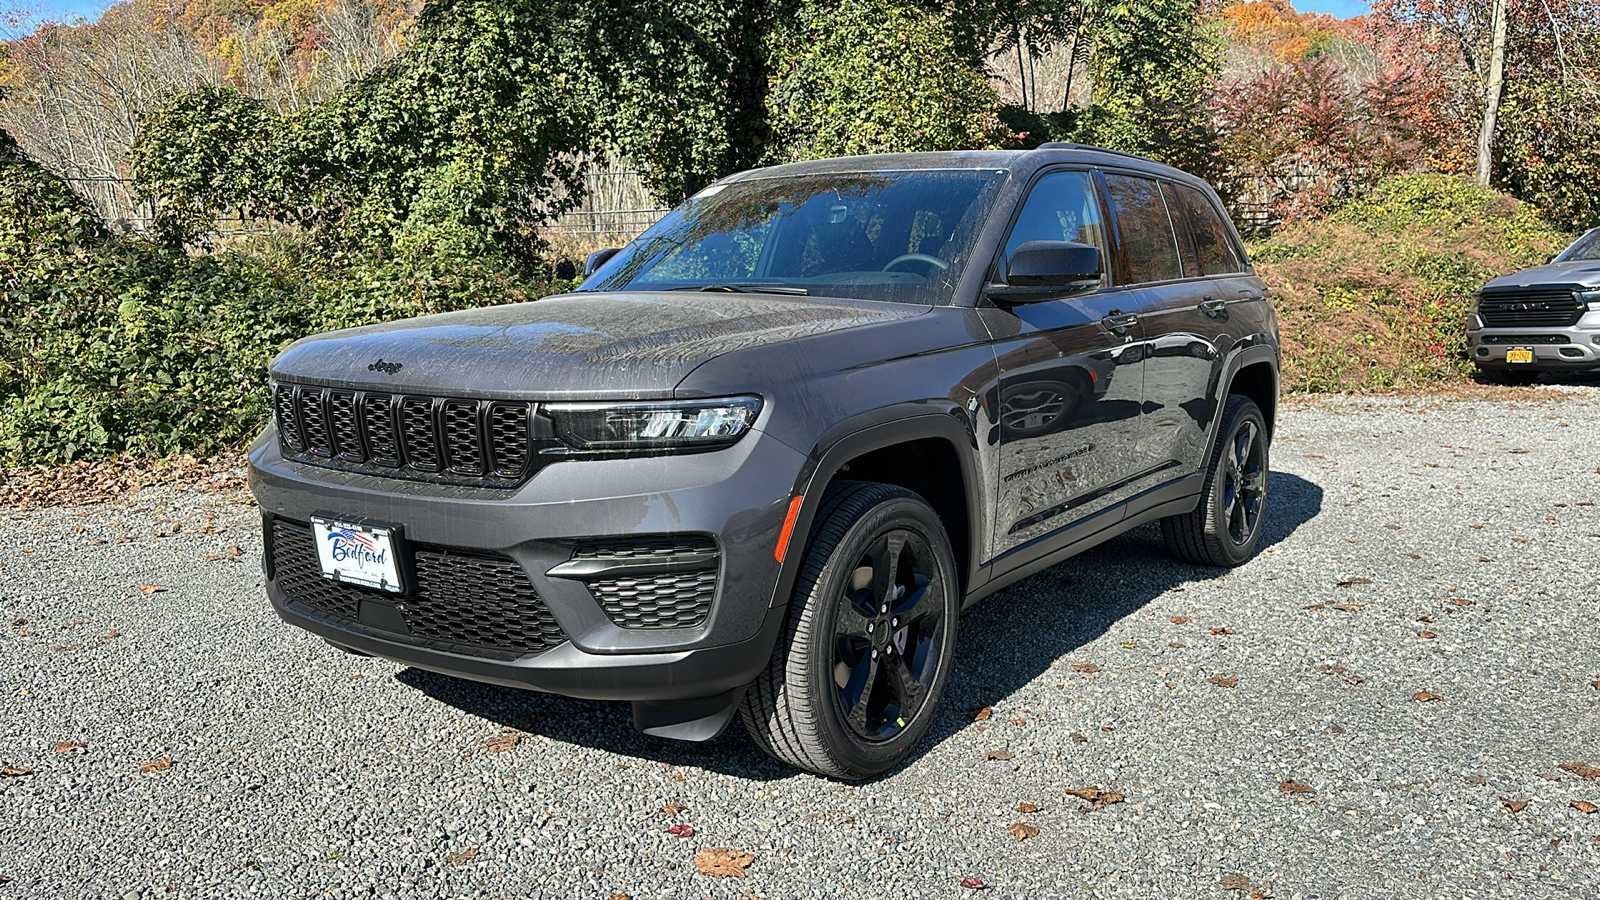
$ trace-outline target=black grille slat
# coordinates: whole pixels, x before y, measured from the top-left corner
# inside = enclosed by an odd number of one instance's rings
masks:
[[[481,476],[485,474],[484,448],[479,426],[479,403],[467,401],[445,401],[442,410],[443,432],[449,469],[452,473],[468,476]]]
[[[690,628],[702,624],[708,619],[717,590],[719,574],[718,546],[712,535],[702,533],[677,533],[598,538],[582,541],[574,549],[574,560],[625,561],[636,568],[642,563],[650,564],[640,570],[601,574],[583,580],[612,623],[625,629]],[[682,568],[678,571],[662,571],[661,568]]]
[[[520,566],[508,558],[459,552],[429,545],[413,545],[416,579],[407,594],[398,595],[326,579],[321,575],[309,526],[274,518],[268,528],[273,577],[284,602],[296,609],[352,629],[381,631],[359,623],[359,603],[367,599],[394,605],[402,612],[409,634],[382,631],[384,638],[421,646],[503,660],[542,653],[568,640]]]
[[[425,472],[439,472],[441,468],[432,400],[427,398],[405,397],[401,403],[402,441],[408,464],[413,468]]]
[[[1479,297],[1478,312],[1487,327],[1568,327],[1576,324],[1584,311],[1572,288],[1546,289],[1485,291]]]
[[[416,396],[275,383],[273,399],[281,449],[286,457],[334,469],[424,481],[499,488],[513,487],[530,476],[539,458],[532,427],[536,406],[529,402]]]
[[[716,552],[717,548],[715,541],[710,535],[689,533],[589,539],[579,544],[574,554],[575,558],[665,558],[684,553]]]

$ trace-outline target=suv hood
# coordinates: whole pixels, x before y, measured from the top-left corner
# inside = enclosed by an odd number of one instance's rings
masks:
[[[1575,260],[1569,262],[1551,263],[1527,269],[1496,278],[1487,284],[1485,288],[1515,288],[1554,285],[1562,286],[1576,284],[1591,287],[1600,286],[1600,260]]]
[[[665,398],[698,365],[721,354],[822,333],[918,316],[931,308],[828,298],[731,293],[674,292],[670,293],[589,293],[558,295],[532,302],[449,313],[326,333],[302,339],[283,352],[271,366],[272,376],[303,383],[369,387],[431,395],[508,397],[532,399]]]

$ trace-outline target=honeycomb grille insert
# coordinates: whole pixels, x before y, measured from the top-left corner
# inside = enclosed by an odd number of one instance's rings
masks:
[[[572,559],[599,564],[614,563],[610,571],[601,570],[582,578],[608,618],[617,626],[629,629],[664,629],[697,627],[708,619],[718,589],[719,559],[716,541],[707,534],[664,534],[592,539],[578,544]]]
[[[504,557],[470,554],[422,544],[411,545],[415,563],[415,583],[401,596],[322,578],[310,527],[274,518],[268,528],[273,575],[285,604],[346,628],[378,632],[385,638],[428,648],[500,660],[510,660],[546,651],[568,640],[518,564]],[[401,612],[408,634],[372,628],[360,622],[360,605],[364,600],[391,604]]]

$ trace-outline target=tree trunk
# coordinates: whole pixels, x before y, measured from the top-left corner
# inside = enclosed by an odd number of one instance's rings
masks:
[[[1507,39],[1507,0],[1493,0],[1493,40],[1488,78],[1486,84],[1484,113],[1479,137],[1476,180],[1481,185],[1489,185],[1492,173],[1492,154],[1499,107],[1503,93],[1505,50]]]

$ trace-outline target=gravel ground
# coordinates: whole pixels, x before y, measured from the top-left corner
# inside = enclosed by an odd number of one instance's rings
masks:
[[[739,729],[703,746],[652,741],[630,731],[628,707],[481,686],[342,653],[276,620],[263,599],[254,508],[224,496],[149,488],[119,506],[8,513],[0,530],[0,764],[32,772],[0,778],[0,897],[424,896],[655,897],[1248,897],[1576,897],[1600,893],[1600,821],[1570,801],[1600,802],[1600,782],[1560,766],[1600,762],[1600,650],[1596,644],[1600,515],[1600,388],[1581,386],[1553,402],[1322,401],[1286,408],[1275,448],[1270,546],[1252,563],[1225,576],[1165,560],[1153,529],[1142,529],[1020,584],[966,614],[951,692],[921,755],[875,783],[850,786],[792,772],[761,756]],[[746,879],[696,875],[695,852],[718,846],[750,853]],[[1087,786],[1126,795],[1096,810],[1067,791]],[[1020,842],[1006,829],[1021,822],[1039,830]],[[992,714],[976,722],[961,711],[988,706]]]

